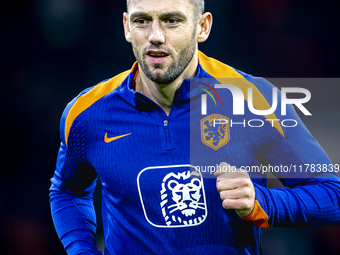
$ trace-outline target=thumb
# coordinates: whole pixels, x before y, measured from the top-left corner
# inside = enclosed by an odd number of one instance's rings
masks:
[[[218,167],[217,171],[213,174],[217,177],[225,173],[230,171],[230,167],[231,167],[228,163],[224,162],[222,162],[218,165],[220,166]]]

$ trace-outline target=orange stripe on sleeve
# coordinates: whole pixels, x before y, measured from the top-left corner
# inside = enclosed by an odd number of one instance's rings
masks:
[[[255,204],[253,210],[250,215],[249,215],[245,217],[240,217],[248,221],[252,221],[255,226],[266,229],[270,229],[270,226],[268,222],[269,219],[267,215],[257,200],[255,200]]]
[[[248,81],[239,73],[231,67],[219,61],[212,58],[208,57],[199,51],[198,55],[199,59],[199,62],[204,70],[212,76],[216,78],[221,84],[230,84],[236,86],[241,89],[243,93],[246,101],[248,97],[248,88],[251,87],[253,92],[253,105],[255,109],[260,110],[267,110],[271,107],[266,99],[257,87],[253,84]],[[281,124],[277,121],[273,121],[274,127],[280,132],[282,136],[285,136]],[[267,120],[274,119],[278,119],[274,113],[264,116]]]
[[[122,81],[126,78],[131,71],[129,70],[119,74],[111,79],[96,86],[88,92],[80,96],[70,109],[68,114],[66,118],[65,129],[65,141],[67,146],[68,137],[71,127],[75,119],[84,111],[97,101],[112,91],[120,85]],[[133,70],[137,63],[136,62],[131,70]]]

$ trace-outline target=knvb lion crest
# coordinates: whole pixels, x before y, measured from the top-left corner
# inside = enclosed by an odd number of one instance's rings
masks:
[[[229,118],[226,117],[222,115],[217,114],[213,114],[208,116],[201,120],[200,127],[201,125],[201,141],[207,146],[215,150],[219,149],[225,145],[230,141],[230,129]]]

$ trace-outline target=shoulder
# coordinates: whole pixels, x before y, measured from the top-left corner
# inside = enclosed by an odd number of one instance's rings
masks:
[[[117,75],[112,78],[105,80],[94,86],[84,90],[67,105],[63,113],[60,125],[61,130],[61,137],[65,142],[66,145],[68,138],[71,128],[78,117],[88,109],[95,103],[102,99],[104,97],[112,92],[121,85],[124,80],[130,75],[130,69]]]
[[[242,90],[243,94],[246,96],[248,93],[248,88],[251,88],[257,91],[259,90],[264,92],[271,89],[276,86],[273,85],[265,79],[261,77],[257,77],[247,73],[239,70],[220,61],[205,55],[199,51],[199,62],[202,68],[207,74],[211,76],[217,80],[221,83],[230,83]]]
[[[226,88],[237,94],[237,99],[239,96],[250,103],[248,99],[251,99],[251,103],[255,109],[260,110],[264,110],[271,109],[272,101],[272,91],[275,86],[262,77],[256,77],[234,68],[217,60],[213,58],[208,57],[201,52],[199,52],[199,58],[200,64],[204,71],[219,82],[221,84],[228,85],[220,88]],[[266,119],[278,119],[277,115],[277,111],[272,113],[265,116]],[[275,122],[275,127],[284,137],[284,134],[281,125]]]

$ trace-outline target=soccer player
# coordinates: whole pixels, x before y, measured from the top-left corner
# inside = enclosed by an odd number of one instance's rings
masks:
[[[254,107],[259,110],[269,109],[271,105],[273,86],[262,78],[256,78],[206,56],[198,50],[198,43],[204,42],[208,38],[212,25],[212,14],[204,11],[204,0],[131,0],[127,2],[128,12],[123,14],[123,20],[126,40],[131,43],[136,60],[131,69],[83,91],[67,105],[61,120],[61,144],[50,191],[51,210],[57,232],[68,254],[101,254],[96,247],[96,219],[93,203],[93,193],[98,176],[102,184],[102,212],[105,240],[105,254],[261,254],[261,229],[275,227],[313,227],[339,225],[340,219],[339,198],[340,182],[337,174],[332,172],[332,164],[325,153],[300,120],[291,105],[287,107],[285,117],[281,113],[280,99],[276,111],[263,116],[255,115],[246,107],[243,115],[233,115],[233,94],[228,89],[215,89],[214,84],[224,84],[222,78],[228,78],[235,88],[247,94],[247,87],[252,89]],[[281,179],[285,187],[281,189],[267,189],[266,173],[243,171],[248,166],[265,166],[282,169],[274,174]],[[279,119],[294,119],[294,125],[282,124]],[[203,167],[208,165],[216,177],[208,176]],[[213,106],[214,95],[218,97],[220,105]],[[294,168],[300,173],[296,179],[291,175]],[[201,104],[205,99],[208,106],[205,113]],[[254,129],[254,117],[260,126]],[[314,171],[317,165],[322,166],[321,171]],[[215,166],[211,166],[212,158]]]

